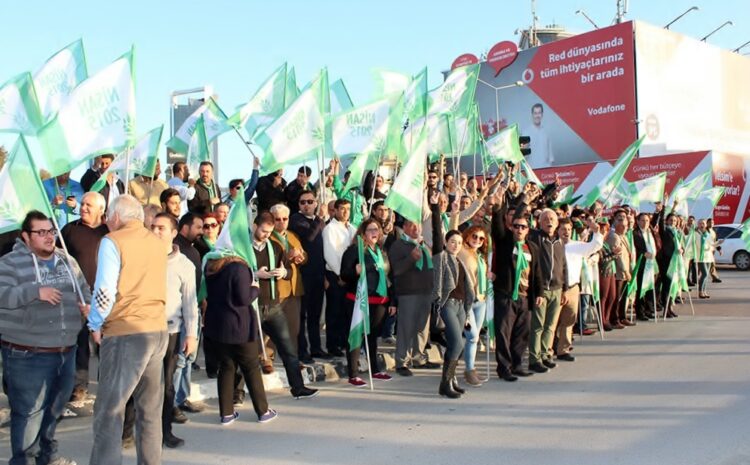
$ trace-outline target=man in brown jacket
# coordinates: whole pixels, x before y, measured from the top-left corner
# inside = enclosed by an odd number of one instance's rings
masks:
[[[610,323],[613,328],[621,329],[627,326],[634,326],[633,322],[629,321],[626,317],[625,311],[627,303],[627,296],[626,287],[631,278],[631,258],[630,247],[626,237],[626,233],[628,226],[628,220],[626,210],[617,210],[614,215],[613,227],[606,239],[607,243],[615,255],[615,259],[616,303],[610,315]]]

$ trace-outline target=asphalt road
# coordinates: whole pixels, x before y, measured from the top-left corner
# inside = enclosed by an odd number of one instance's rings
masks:
[[[680,318],[663,322],[640,323],[635,327],[608,333],[605,342],[594,335],[575,345],[576,363],[565,363],[548,373],[510,384],[494,379],[456,401],[437,396],[438,371],[422,371],[412,378],[395,377],[391,382],[376,382],[374,392],[349,387],[344,381],[320,383],[321,396],[298,402],[282,392],[270,393],[270,404],[281,413],[273,423],[258,425],[248,401],[240,410],[241,418],[230,427],[219,426],[215,400],[204,414],[190,415],[190,423],[175,426],[174,433],[187,441],[183,448],[164,451],[164,464],[464,464],[655,464],[750,465],[750,305],[750,273],[720,270],[724,283],[712,285],[710,301],[695,301],[695,318],[686,303],[679,308]],[[61,453],[86,465],[92,442],[90,419],[63,420],[58,430]],[[0,460],[7,460],[9,446],[6,437],[0,441]],[[125,451],[124,464],[136,464],[134,450]]]

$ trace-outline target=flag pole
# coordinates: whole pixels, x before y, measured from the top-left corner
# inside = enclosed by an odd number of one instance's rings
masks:
[[[264,338],[264,334],[262,328],[262,321],[260,317],[260,313],[259,308],[257,304],[257,299],[252,306],[253,306],[258,324],[258,328],[263,357],[265,361],[268,359],[266,349]]]
[[[57,231],[59,240],[65,255],[69,266],[71,270],[71,276],[75,290],[80,300],[81,304],[86,304],[81,289],[74,273],[73,274],[74,269],[72,265],[71,257],[64,239],[62,233],[55,215],[53,214],[51,218],[53,225]]]
[[[385,147],[378,153],[378,160],[375,169],[371,171],[372,175],[372,187],[370,200],[368,203],[368,217],[371,217],[372,208],[376,186],[377,173],[379,172],[381,162],[383,153],[385,151]]]
[[[364,336],[363,340],[365,347],[365,351],[367,362],[370,391],[374,391],[373,381],[372,376],[372,367],[370,361],[369,347],[367,330],[367,326],[370,326],[368,321],[367,325],[363,325],[363,330]],[[364,317],[369,320],[369,311]],[[366,271],[363,268],[362,272]]]
[[[129,187],[130,165],[130,148],[129,146],[126,150],[126,157],[125,178],[125,182],[124,180],[125,188],[125,195],[129,194]],[[115,184],[115,189],[116,187],[116,182]]]
[[[257,157],[253,151],[250,147],[251,143],[244,138],[237,128],[233,125],[232,126],[232,127],[235,132],[242,141],[244,145],[248,150],[253,157]]]

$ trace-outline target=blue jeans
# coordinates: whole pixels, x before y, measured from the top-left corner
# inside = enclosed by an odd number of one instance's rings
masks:
[[[11,410],[10,438],[12,455],[8,465],[27,465],[35,456],[37,465],[45,465],[57,455],[57,443],[54,438],[58,418],[62,413],[75,385],[75,347],[65,353],[41,353],[12,349],[2,347],[3,369],[3,380],[7,382],[7,392]]]
[[[707,283],[710,272],[710,268],[711,264],[710,262],[699,262],[698,265],[699,272],[698,283],[698,289],[700,294],[705,294],[707,287]]]
[[[441,308],[440,313],[445,325],[445,334],[447,342],[445,357],[446,360],[457,360],[463,348],[463,342],[462,333],[465,327],[467,317],[465,312],[463,302],[452,298],[447,300],[443,307]]]
[[[468,371],[474,369],[476,355],[478,344],[480,330],[484,322],[486,310],[486,301],[475,301],[472,306],[472,311],[469,315],[469,321],[471,328],[463,331],[466,338],[464,350],[465,369]]]

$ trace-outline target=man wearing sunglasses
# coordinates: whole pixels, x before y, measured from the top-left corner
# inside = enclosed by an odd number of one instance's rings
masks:
[[[61,250],[55,247],[56,231],[48,218],[40,211],[30,211],[21,224],[21,238],[16,241],[13,251],[0,259],[0,349],[2,353],[4,380],[7,384],[7,393],[11,409],[10,440],[11,463],[25,463],[35,457],[37,463],[76,464],[70,460],[57,456],[56,425],[71,394],[75,383],[75,352],[77,336],[82,325],[82,318],[88,314],[89,306],[80,302],[76,288],[81,289],[85,302],[90,299],[91,291],[75,259],[68,259]]]
[[[496,344],[497,373],[500,378],[509,382],[517,381],[518,376],[531,376],[530,372],[523,367],[523,355],[529,344],[529,326],[530,316],[529,309],[535,305],[541,305],[543,289],[538,246],[527,240],[529,229],[528,204],[533,200],[531,194],[522,194],[512,207],[504,197],[509,183],[504,182],[490,201],[493,210],[492,219],[492,238],[495,248],[493,263],[494,276],[493,287],[495,296],[494,305],[494,320]],[[507,214],[512,208],[514,215],[508,220]]]

